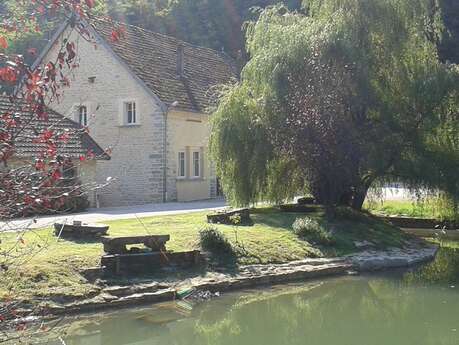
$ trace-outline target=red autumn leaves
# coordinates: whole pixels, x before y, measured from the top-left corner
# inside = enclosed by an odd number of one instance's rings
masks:
[[[111,33],[110,40],[113,42],[117,42],[121,39],[125,37],[126,30],[124,26],[118,24],[117,27],[115,27],[113,28]]]
[[[7,84],[14,84],[17,82],[19,75],[19,71],[13,67],[10,66],[0,67],[0,82]]]
[[[6,50],[8,47],[9,46],[6,37],[2,36],[0,36],[0,47],[4,50]]]
[[[95,6],[95,0],[85,0],[86,5],[91,9],[92,8]]]
[[[90,12],[96,6],[97,0],[28,0],[17,5],[25,4],[29,16],[14,17],[6,24],[0,22],[0,82],[8,85],[12,88],[20,85],[18,93],[11,97],[11,108],[0,113],[0,159],[8,166],[19,151],[17,144],[20,137],[26,137],[34,147],[34,158],[27,166],[0,172],[0,218],[32,214],[36,209],[57,210],[64,209],[69,196],[82,194],[81,186],[70,183],[67,172],[75,163],[81,164],[87,160],[96,159],[94,152],[89,151],[73,160],[66,154],[65,146],[73,145],[72,139],[84,134],[81,128],[66,128],[49,122],[50,112],[47,106],[49,102],[59,101],[63,94],[63,89],[70,85],[72,72],[78,65],[78,50],[72,39],[59,42],[58,55],[54,60],[46,62],[35,70],[25,64],[22,56],[8,56],[6,52],[12,45],[15,36],[27,31],[41,31],[40,26],[50,20],[70,18],[69,13],[77,14],[77,18],[69,27],[86,40],[92,42],[92,37],[89,31],[92,16]],[[125,36],[125,27],[114,23],[110,39],[117,41]],[[25,53],[31,56],[37,56],[37,48],[28,48]]]

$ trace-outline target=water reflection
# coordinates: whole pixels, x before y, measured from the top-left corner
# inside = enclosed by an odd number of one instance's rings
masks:
[[[326,280],[320,283],[313,283],[246,293],[228,294],[211,302],[196,306],[189,314],[174,304],[166,304],[139,311],[126,311],[90,318],[71,324],[67,336],[62,337],[66,345],[125,345],[129,344],[220,345],[335,345],[428,345],[459,344],[459,293],[457,288],[453,287],[459,276],[459,252],[452,250],[442,250],[439,254],[437,261],[416,271],[389,276],[349,277]]]
[[[459,249],[455,248],[444,248],[438,251],[435,261],[426,265],[419,269],[405,275],[404,280],[408,283],[437,283],[454,284],[459,282]]]

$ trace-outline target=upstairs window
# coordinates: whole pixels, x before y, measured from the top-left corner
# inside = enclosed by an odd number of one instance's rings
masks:
[[[83,105],[81,105],[77,107],[77,120],[80,125],[80,126],[84,127],[88,126],[88,111],[87,106]]]
[[[134,102],[125,102],[124,105],[124,114],[125,122],[128,126],[129,125],[137,124],[137,114],[136,103]]]
[[[181,151],[182,152],[178,152],[178,172],[177,176],[180,178],[185,178],[186,176],[186,163],[185,152]]]
[[[192,160],[193,168],[193,177],[197,178],[200,177],[201,177],[201,156],[200,151],[194,151],[193,154],[193,162]]]

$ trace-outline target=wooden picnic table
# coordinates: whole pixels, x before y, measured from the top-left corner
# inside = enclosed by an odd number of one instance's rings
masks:
[[[127,245],[142,244],[146,247],[149,248],[154,252],[165,251],[165,243],[170,240],[170,235],[149,235],[145,236],[137,236],[115,237],[102,237],[102,242],[104,246],[104,251],[109,254],[128,254]]]

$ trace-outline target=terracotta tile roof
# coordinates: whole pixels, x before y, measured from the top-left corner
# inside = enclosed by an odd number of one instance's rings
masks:
[[[42,121],[34,117],[32,121],[18,137],[16,141],[16,154],[20,157],[34,157],[43,151],[44,145],[31,142],[38,137],[35,132],[40,133],[49,128],[56,132],[60,132],[64,133],[68,128],[69,139],[67,143],[62,143],[58,145],[57,154],[72,158],[76,158],[87,155],[90,150],[95,155],[95,159],[109,160],[110,158],[98,144],[75,122],[48,108],[48,121]],[[19,115],[22,123],[26,123],[32,119],[32,115],[30,111],[26,110],[25,103],[16,102],[14,107],[7,96],[0,95],[0,115],[9,112],[13,112]]]
[[[149,31],[133,26],[122,24],[126,34],[120,40],[114,41],[111,37],[113,25],[99,20],[92,22],[96,31],[122,60],[146,85],[151,91],[159,97],[161,101],[169,105],[178,100],[177,108],[191,111],[206,112],[214,99],[215,87],[219,85],[226,84],[237,77],[237,70],[233,61],[227,56],[214,50],[189,44],[171,37]],[[177,65],[179,47],[183,47],[183,75],[179,75]]]

